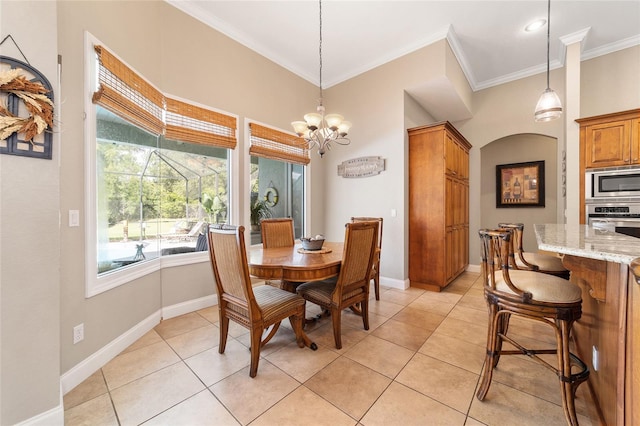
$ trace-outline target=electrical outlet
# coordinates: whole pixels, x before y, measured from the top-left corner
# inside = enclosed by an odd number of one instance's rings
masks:
[[[78,325],[73,328],[73,343],[76,344],[78,343],[84,339],[84,325],[83,323]]]

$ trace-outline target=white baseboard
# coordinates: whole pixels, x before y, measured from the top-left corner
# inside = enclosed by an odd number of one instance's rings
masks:
[[[177,304],[162,308],[162,318],[165,320],[212,306],[217,305],[218,301],[217,294],[211,295],[196,299],[191,300]]]
[[[471,272],[480,273],[481,271],[481,267],[482,266],[478,265],[469,264],[466,269],[466,271]]]
[[[64,415],[63,398],[62,389],[60,389],[59,405],[45,412],[39,414],[35,416],[23,421],[16,424],[16,426],[64,426]]]
[[[63,395],[67,393],[95,372],[152,329],[159,324],[162,319],[167,319],[209,307],[217,304],[217,295],[210,295],[201,298],[165,307],[149,316],[142,321],[72,368],[61,376],[61,386]]]
[[[409,288],[409,280],[407,279],[403,280],[393,279],[381,276],[380,279],[380,285],[386,287],[402,290],[405,290]]]
[[[60,377],[63,395],[67,393],[94,373],[153,328],[160,323],[162,311],[158,310],[130,329],[85,359],[65,373]]]

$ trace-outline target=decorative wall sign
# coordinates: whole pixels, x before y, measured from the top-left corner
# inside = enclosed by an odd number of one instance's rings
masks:
[[[52,158],[53,97],[51,85],[44,75],[28,64],[21,61],[4,56],[0,56],[0,153],[48,159]]]
[[[366,157],[361,157],[345,161],[338,165],[338,175],[347,178],[357,178],[374,176],[385,170],[385,161],[382,157],[374,156],[370,156]]]
[[[545,200],[544,161],[499,165],[496,166],[496,208],[513,207],[545,207]]]

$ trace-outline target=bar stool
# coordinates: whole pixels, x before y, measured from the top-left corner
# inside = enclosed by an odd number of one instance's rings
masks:
[[[562,259],[556,256],[542,253],[527,252],[525,257],[525,253],[523,249],[523,239],[524,223],[499,223],[498,228],[507,228],[513,230],[513,240],[515,262],[517,269],[524,269],[554,275],[568,280],[570,276],[570,271],[563,266]]]
[[[560,382],[562,404],[568,424],[578,425],[575,407],[575,394],[578,386],[588,378],[589,370],[585,363],[570,352],[570,336],[573,323],[581,317],[582,298],[580,288],[564,279],[551,275],[509,268],[510,260],[514,253],[513,242],[513,230],[508,228],[494,230],[480,229],[482,272],[485,298],[488,304],[489,320],[486,355],[481,382],[476,395],[479,400],[483,401],[490,387],[493,371],[502,355],[527,355],[556,374]],[[541,322],[553,327],[556,338],[556,347],[549,349],[531,349],[525,347],[507,335],[511,315]],[[557,354],[557,367],[538,356],[540,354]],[[508,342],[518,350],[502,350],[502,342]],[[571,373],[574,366],[577,372]],[[495,264],[497,258],[499,263]]]

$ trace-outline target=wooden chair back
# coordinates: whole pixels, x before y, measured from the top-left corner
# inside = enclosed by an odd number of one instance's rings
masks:
[[[215,278],[218,297],[219,308],[224,315],[226,310],[232,310],[234,319],[248,326],[255,320],[260,319],[261,313],[254,296],[249,273],[244,236],[244,226],[216,225],[211,225],[208,233],[209,253]]]
[[[378,229],[378,237],[376,254],[373,266],[372,268],[371,277],[374,281],[374,288],[376,300],[380,300],[380,264],[381,256],[382,238],[383,218],[373,217],[351,217],[351,222],[355,223],[362,222],[377,222],[379,226]]]
[[[334,303],[338,305],[349,306],[349,300],[364,292],[368,295],[368,291],[371,271],[375,258],[378,241],[379,227],[378,222],[372,221],[364,221],[366,222],[347,223],[346,225],[342,264],[334,292],[332,298]]]
[[[295,245],[294,229],[293,218],[270,218],[261,220],[261,232],[263,247],[268,248],[286,247]]]

